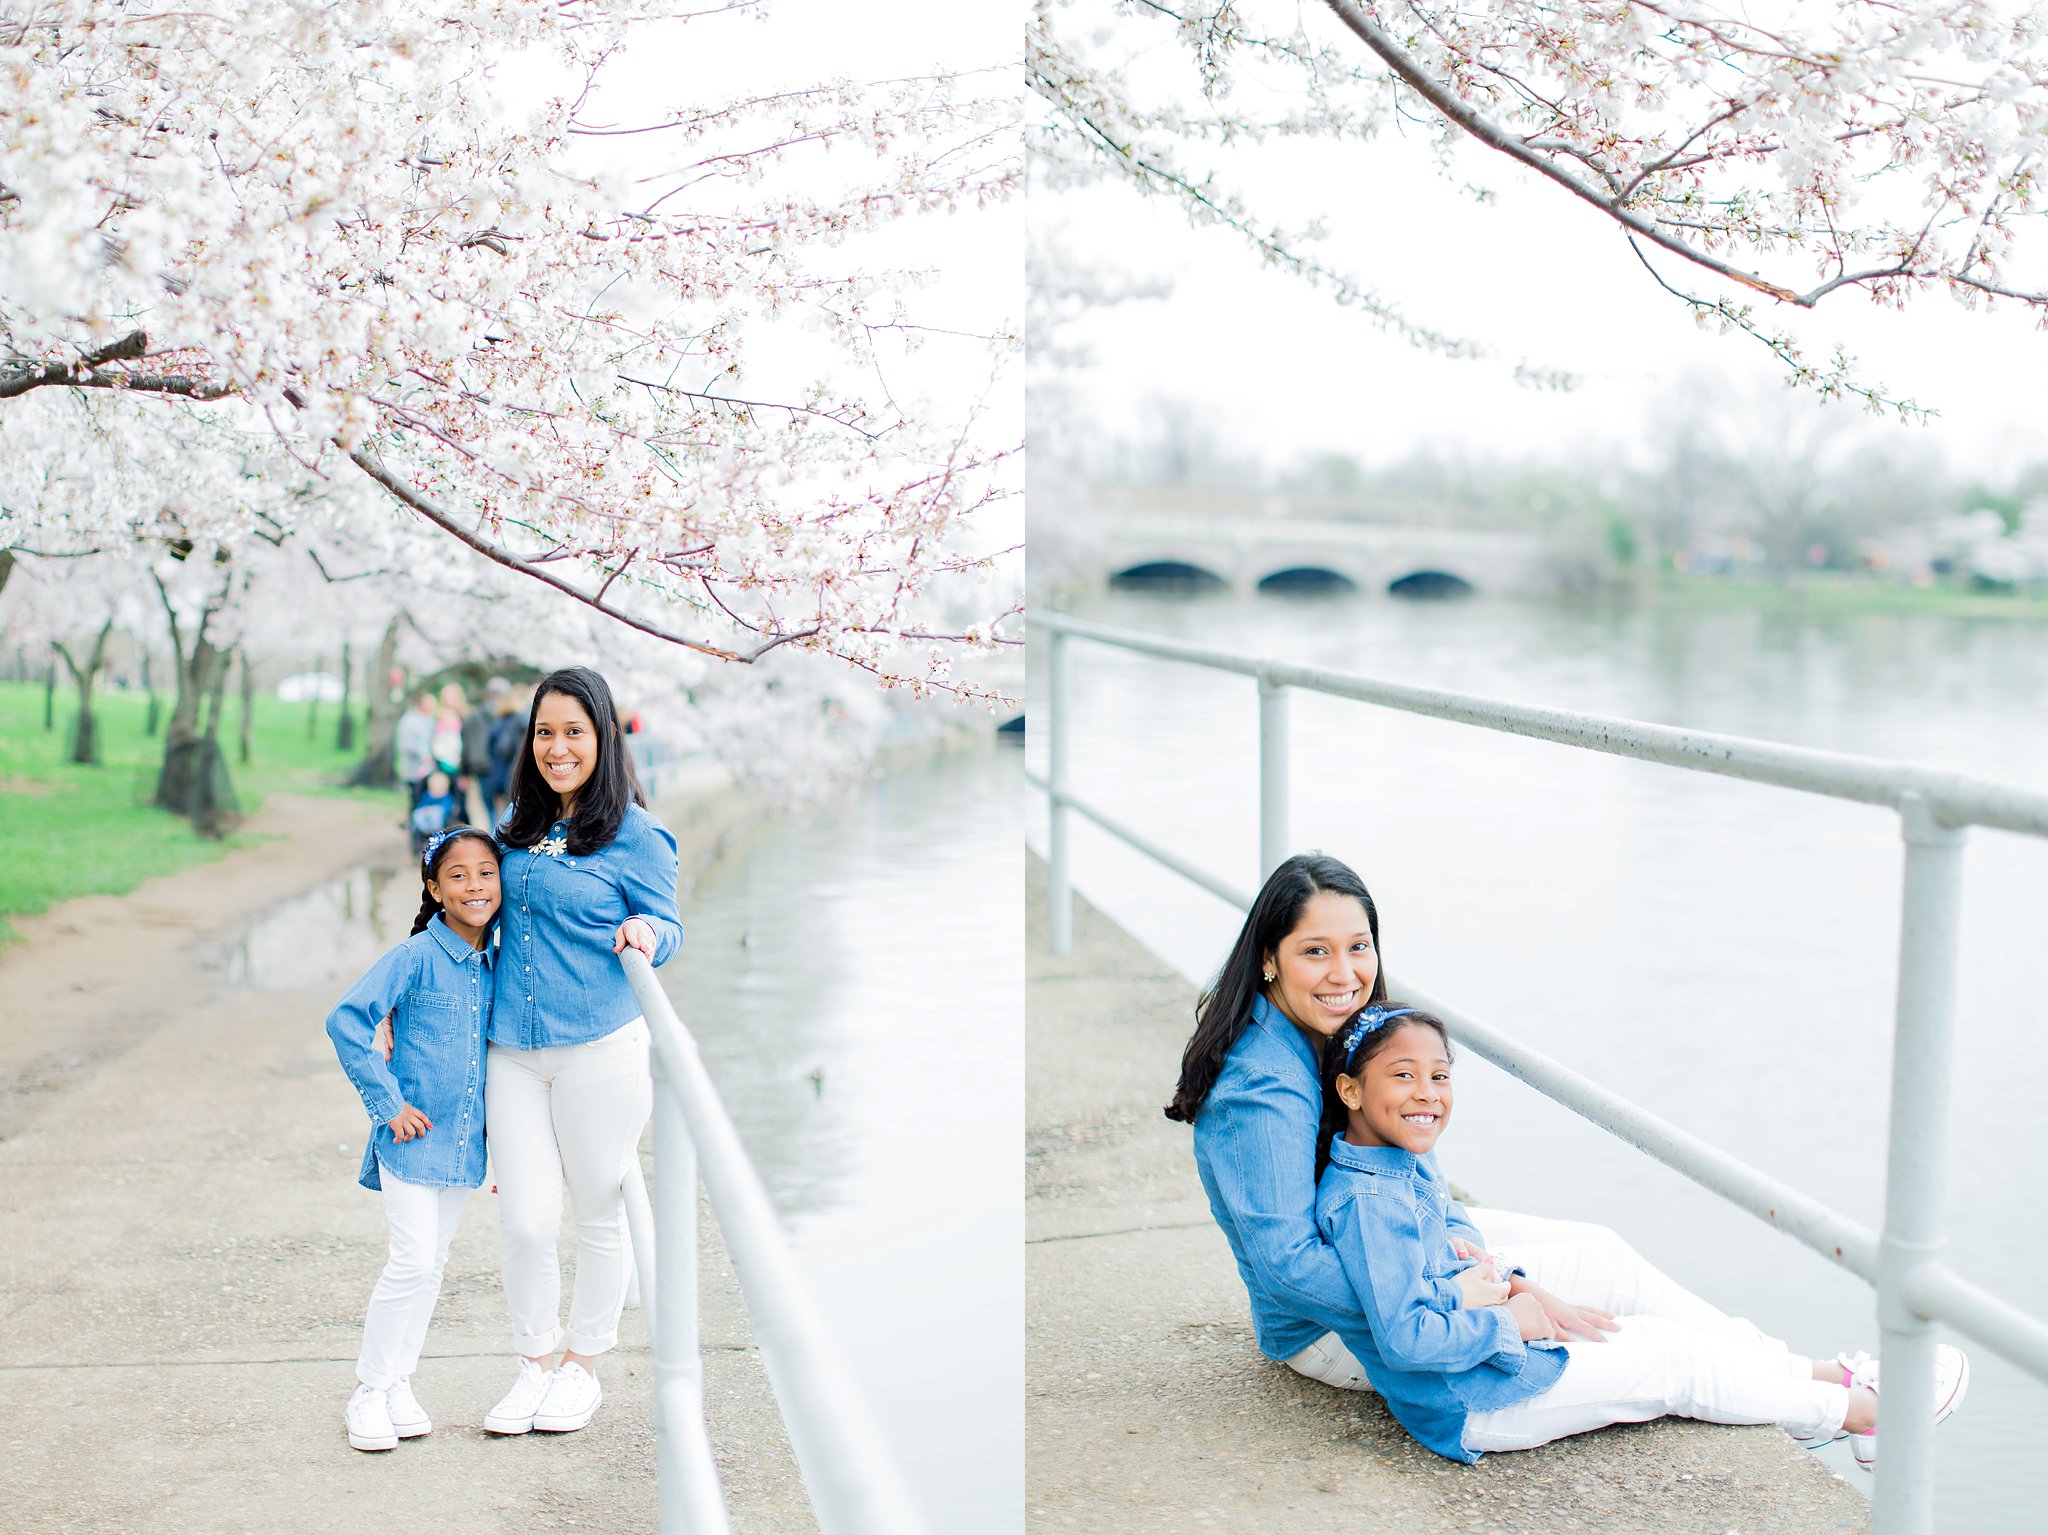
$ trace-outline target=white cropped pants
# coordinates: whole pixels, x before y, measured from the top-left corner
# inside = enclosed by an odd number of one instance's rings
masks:
[[[471,1190],[465,1187],[443,1188],[405,1182],[380,1163],[381,1192],[389,1231],[388,1257],[368,1303],[357,1373],[361,1382],[382,1390],[411,1375],[417,1366],[441,1284],[448,1251]]]
[[[1606,1227],[1486,1209],[1473,1215],[1493,1254],[1525,1268],[1534,1282],[1568,1301],[1608,1311],[1623,1319],[1622,1328],[1599,1343],[1569,1342],[1570,1364],[1552,1388],[1521,1404],[1468,1416],[1464,1446],[1475,1451],[1522,1450],[1606,1425],[1673,1415],[1727,1423],[1771,1423],[1806,1436],[1840,1428],[1848,1409],[1847,1388],[1810,1379],[1812,1364],[1745,1320],[1728,1316],[1662,1274]],[[1347,1389],[1371,1389],[1361,1366],[1333,1333],[1286,1362],[1302,1374]]]
[[[502,1275],[518,1353],[537,1358],[563,1346],[587,1356],[613,1348],[630,1275],[631,1257],[621,1187],[652,1107],[648,1030],[638,1018],[610,1034],[585,1044],[521,1050],[490,1044],[486,1096],[490,1153],[500,1196]],[[574,1219],[576,1269],[567,1330],[561,1328],[559,1239],[565,1178]]]

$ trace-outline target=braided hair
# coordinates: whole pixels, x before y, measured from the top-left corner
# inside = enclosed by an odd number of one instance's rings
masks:
[[[422,851],[422,904],[410,930],[410,935],[416,935],[426,930],[433,917],[441,912],[441,904],[432,891],[430,882],[434,880],[451,851],[461,841],[474,839],[485,844],[493,856],[502,860],[502,847],[491,833],[471,825],[459,824],[447,828],[428,839]]]

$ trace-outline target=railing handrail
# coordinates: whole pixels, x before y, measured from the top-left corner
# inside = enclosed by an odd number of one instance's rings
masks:
[[[1944,826],[1976,825],[2048,837],[2048,794],[1955,770],[1574,711],[1523,705],[1450,690],[1397,682],[1267,657],[1252,657],[1174,639],[1118,629],[1053,612],[1036,611],[1031,622],[1041,629],[1165,659],[1246,676],[1274,687],[1290,687],[1605,753],[1900,810],[1908,794],[1918,795]]]
[[[797,1271],[771,1201],[703,1064],[697,1047],[643,955],[629,948],[619,956],[650,1031],[655,1084],[656,1231],[660,1259],[647,1274],[645,1244],[635,1232],[643,1295],[657,1297],[648,1319],[655,1341],[657,1431],[661,1455],[662,1535],[699,1535],[728,1528],[702,1411],[701,1367],[696,1340],[696,1187],[698,1166],[745,1298],[762,1354],[822,1535],[917,1535],[925,1526],[849,1367]]]
[[[1036,610],[1032,625],[1051,636],[1045,703],[1049,772],[1026,777],[1049,798],[1048,929],[1053,952],[1067,952],[1072,943],[1072,885],[1067,853],[1067,813],[1079,812],[1141,853],[1242,909],[1251,903],[1246,892],[1173,854],[1073,793],[1069,785],[1067,641],[1081,640],[1254,679],[1259,696],[1261,869],[1269,873],[1287,852],[1287,690],[1301,689],[1589,750],[1890,808],[1900,815],[1905,846],[1899,979],[1888,1140],[1885,1228],[1880,1235],[1451,1006],[1404,986],[1403,995],[1429,1003],[1475,1051],[1530,1086],[1874,1284],[1886,1354],[1885,1447],[1874,1504],[1874,1535],[1929,1535],[1932,1529],[1933,1321],[1941,1321],[2048,1381],[2048,1324],[1962,1277],[1946,1263],[1941,1204],[1947,1185],[1946,1119],[1962,848],[1966,828],[1974,824],[2048,838],[2048,794],[1951,770],[1497,700],[1217,649]]]

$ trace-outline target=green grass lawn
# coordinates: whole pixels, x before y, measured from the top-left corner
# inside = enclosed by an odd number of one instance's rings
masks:
[[[198,837],[188,822],[150,805],[163,748],[162,735],[145,736],[146,700],[135,693],[97,694],[94,709],[104,761],[92,767],[64,762],[76,691],[59,685],[53,731],[44,729],[44,689],[35,683],[0,683],[0,944],[14,936],[7,917],[34,913],[76,895],[126,893],[148,878],[215,859],[240,843],[234,836],[218,842]],[[357,753],[334,750],[337,706],[322,705],[315,737],[307,737],[307,706],[260,695],[255,701],[250,764],[237,762],[239,700],[229,699],[222,715],[221,734],[238,800],[246,813],[257,809],[268,794],[277,792],[357,795],[399,808],[394,790],[342,790],[337,782],[354,764]]]

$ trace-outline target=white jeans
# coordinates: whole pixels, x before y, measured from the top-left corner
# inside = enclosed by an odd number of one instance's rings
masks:
[[[1524,1449],[1614,1423],[1674,1415],[1731,1423],[1772,1423],[1806,1436],[1840,1428],[1848,1407],[1847,1388],[1811,1380],[1812,1363],[1742,1319],[1729,1317],[1664,1275],[1604,1226],[1484,1209],[1471,1214],[1492,1251],[1565,1300],[1616,1313],[1624,1325],[1601,1343],[1568,1343],[1569,1365],[1554,1386],[1523,1404],[1469,1415],[1462,1439],[1474,1452]],[[1337,1387],[1371,1389],[1355,1357],[1332,1332],[1286,1362],[1299,1372]]]
[[[486,1102],[490,1153],[501,1200],[501,1256],[503,1280],[518,1353],[535,1358],[562,1346],[588,1356],[614,1347],[632,1261],[620,1186],[652,1107],[648,1029],[637,1017],[611,1034],[585,1044],[522,1050],[489,1045]],[[560,1266],[558,1248],[565,1174],[574,1214],[576,1272],[567,1332],[560,1325]]]
[[[470,1190],[465,1187],[441,1188],[405,1182],[380,1163],[380,1179],[389,1232],[388,1258],[368,1304],[357,1372],[360,1381],[382,1390],[416,1370],[442,1280],[447,1254]]]

